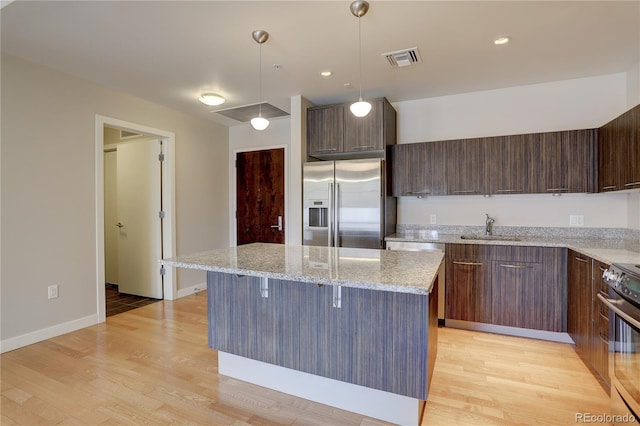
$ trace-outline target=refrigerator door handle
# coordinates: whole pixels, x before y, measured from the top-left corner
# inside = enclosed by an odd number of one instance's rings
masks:
[[[334,242],[333,247],[340,247],[339,232],[339,223],[340,201],[340,184],[336,182],[335,187],[335,200],[334,211],[335,215],[334,228]]]
[[[328,234],[328,239],[327,243],[329,247],[333,247],[333,240],[332,242],[333,234],[333,217],[332,217],[334,209],[334,188],[333,183],[329,183],[328,186],[329,195],[328,202],[328,222],[327,226]]]

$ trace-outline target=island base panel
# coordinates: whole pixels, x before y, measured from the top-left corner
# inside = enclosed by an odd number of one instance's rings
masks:
[[[220,374],[299,397],[374,418],[401,425],[420,425],[425,402],[417,399],[348,383],[307,373],[223,352],[218,352],[218,370]]]

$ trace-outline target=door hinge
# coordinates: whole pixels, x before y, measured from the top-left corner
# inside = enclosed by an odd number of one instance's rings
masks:
[[[160,275],[163,276],[166,274],[166,271],[163,265],[162,267],[161,265],[160,270]]]
[[[165,217],[165,212],[163,211],[159,211],[159,217],[160,219],[164,219]]]
[[[165,160],[165,156],[164,153],[160,153],[158,157],[159,161],[162,162]]]

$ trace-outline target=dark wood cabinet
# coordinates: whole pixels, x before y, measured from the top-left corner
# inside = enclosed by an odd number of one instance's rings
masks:
[[[640,104],[598,129],[598,192],[604,192],[640,188],[640,140]]]
[[[474,139],[456,140],[447,141],[445,145],[446,177],[447,195],[482,195],[489,194],[488,179],[488,165],[487,161],[488,143],[487,139],[483,138],[478,138]]]
[[[534,192],[535,176],[534,172],[535,160],[538,156],[537,151],[536,139],[529,135],[513,135],[486,139],[489,146],[489,155],[486,161],[489,165],[490,194],[506,194],[529,193]]]
[[[591,287],[592,283],[591,258],[569,249],[567,261],[567,332],[573,340],[577,351],[588,356],[591,344],[590,340],[591,330],[591,306],[592,292]]]
[[[608,308],[598,299],[597,294],[602,293],[606,296],[608,291],[602,279],[602,274],[608,265],[569,249],[567,268],[568,296],[567,318],[568,322],[568,331],[575,343],[576,351],[584,362],[595,374],[604,388],[608,390],[610,382],[608,370],[608,358],[609,354],[608,335],[609,328],[608,321]]]
[[[445,274],[446,279],[445,292],[445,315],[446,319],[484,323],[491,323],[491,312],[492,298],[490,276],[490,246],[465,244],[448,244],[445,251],[446,255]]]
[[[307,156],[321,159],[330,159],[368,157],[385,157],[387,147],[396,143],[396,112],[387,99],[383,98],[369,100],[373,108],[366,117],[356,117],[349,110],[349,104],[341,104],[311,107],[307,109]]]
[[[446,142],[442,141],[411,144],[399,144],[392,147],[392,158],[393,196],[415,196],[446,195],[445,178],[445,146]]]
[[[532,192],[543,193],[582,193],[595,191],[594,166],[595,147],[597,136],[597,129],[578,130],[542,133],[537,135],[539,150],[539,160],[536,165],[539,172],[539,178],[533,180],[536,184]]]
[[[566,328],[564,309],[566,297],[565,288],[565,263],[564,250],[560,248],[513,246],[494,246],[492,257],[492,324],[562,333]]]
[[[308,156],[319,156],[339,153],[344,150],[344,105],[330,105],[328,106],[320,106],[307,109],[307,132]]]
[[[565,269],[566,261],[565,252],[562,248],[461,244],[448,244],[446,250],[446,319],[465,321],[554,332],[562,332],[566,330],[566,322],[564,311],[566,303]]]

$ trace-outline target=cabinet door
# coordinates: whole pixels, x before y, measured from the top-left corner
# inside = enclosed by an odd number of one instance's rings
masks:
[[[368,115],[364,117],[357,117],[352,114],[347,106],[344,109],[344,152],[376,151],[385,149],[384,132],[384,99],[377,99],[369,101],[372,105],[372,109]]]
[[[490,263],[487,259],[488,254],[484,246],[473,245],[448,244],[446,250],[447,255],[445,276],[446,281],[445,290],[446,295],[445,300],[446,305],[445,316],[448,319],[485,323],[491,323],[491,298]]]
[[[489,193],[487,184],[488,178],[487,174],[486,147],[486,139],[468,139],[464,140],[446,141],[446,182],[448,195],[484,195]]]
[[[486,139],[489,146],[489,153],[488,160],[490,164],[490,193],[495,194],[505,194],[532,193],[535,180],[533,166],[538,155],[536,151],[537,145],[533,135],[513,135]]]
[[[576,346],[576,350],[582,354],[586,359],[590,359],[591,334],[592,318],[591,320],[592,292],[592,282],[591,259],[588,257],[571,250],[569,250],[567,262],[567,331],[574,341]]]
[[[320,156],[342,152],[344,148],[344,109],[342,105],[331,105],[329,106],[313,107],[307,109],[307,132],[308,156]]]
[[[393,196],[415,196],[442,195],[446,193],[444,172],[445,168],[445,141],[394,145],[392,150]]]
[[[610,122],[598,129],[598,192],[604,192],[622,190],[621,179],[619,169],[623,159],[622,145],[619,135],[619,130],[615,121]]]
[[[640,105],[620,116],[619,124],[622,142],[625,146],[622,150],[623,152],[623,165],[621,168],[621,189],[633,189],[640,188]]]
[[[541,330],[547,329],[544,301],[544,289],[540,282],[544,274],[542,263],[513,262],[496,260],[492,262],[492,324]]]
[[[540,173],[539,183],[535,192],[545,193],[590,192],[594,191],[593,166],[593,156],[597,130],[593,129],[543,133],[537,135],[540,146],[540,159],[539,163]]]

